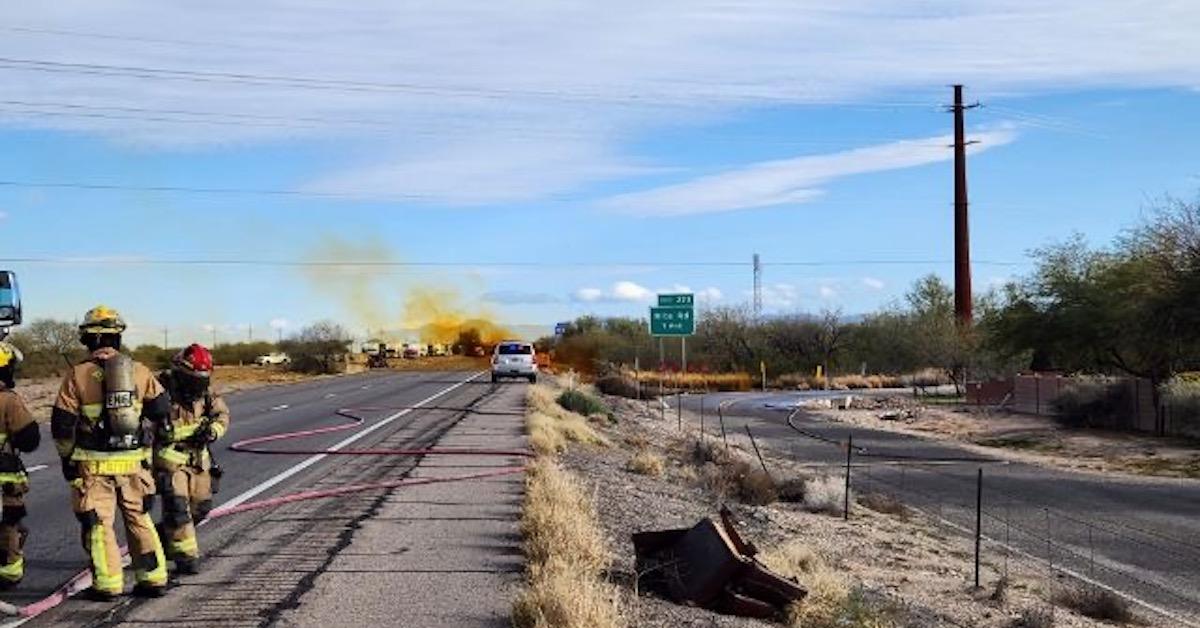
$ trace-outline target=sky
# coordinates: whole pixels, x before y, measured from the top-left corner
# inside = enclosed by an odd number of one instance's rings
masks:
[[[692,291],[702,308],[749,303],[754,253],[762,256],[765,311],[780,314],[836,309],[853,316],[893,304],[921,274],[952,278],[952,116],[944,111],[955,82],[980,106],[967,112],[974,286],[984,292],[1031,270],[1030,250],[1080,233],[1092,244],[1105,245],[1166,195],[1193,200],[1200,185],[1200,68],[1200,7],[1191,1],[1075,0],[1056,2],[926,0],[571,2],[211,2],[193,6],[129,0],[20,4],[0,18],[0,265],[20,275],[27,316],[75,319],[97,302],[123,311],[135,342],[277,338],[321,318],[335,318],[365,336],[371,327],[406,325],[408,295],[433,290],[455,311],[544,328],[582,314],[644,315],[656,292]]]

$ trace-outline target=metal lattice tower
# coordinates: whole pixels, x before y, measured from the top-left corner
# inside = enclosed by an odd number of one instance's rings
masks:
[[[753,255],[753,313],[756,320],[761,316],[762,308],[762,269],[759,254],[755,253]]]

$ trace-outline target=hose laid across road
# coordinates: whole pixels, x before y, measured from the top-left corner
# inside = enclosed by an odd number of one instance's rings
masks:
[[[366,419],[356,413],[398,410],[437,410],[486,415],[519,416],[523,412],[513,412],[478,410],[466,407],[428,406],[401,406],[397,407],[361,407],[336,410],[336,415],[349,420],[343,423],[320,428],[280,433],[240,440],[229,445],[227,449],[238,452],[266,455],[398,456],[462,455],[533,458],[532,452],[525,450],[474,448],[380,448],[356,449],[305,448],[295,449],[270,449],[259,447],[264,444],[316,436],[355,429],[365,424]],[[231,507],[215,508],[198,525],[227,516],[304,501],[330,498],[369,491],[387,490],[411,486],[483,479],[503,476],[524,472],[524,466],[509,465],[474,473],[433,478],[405,478],[394,480],[347,485],[335,488],[295,492],[277,497],[245,502]],[[90,570],[83,570],[44,599],[22,607],[0,602],[0,613],[27,618],[32,618],[57,606],[73,595],[90,587],[92,579]],[[127,557],[127,548],[122,547],[122,555]]]

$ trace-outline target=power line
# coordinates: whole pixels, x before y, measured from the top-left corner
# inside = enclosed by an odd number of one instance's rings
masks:
[[[78,265],[155,266],[244,266],[322,268],[364,268],[475,267],[528,267],[532,268],[557,267],[640,268],[647,267],[720,267],[741,268],[752,267],[753,263],[741,261],[558,261],[386,261],[368,260],[279,260],[244,258],[204,259],[95,258],[58,256],[0,257],[1,263]],[[950,264],[953,260],[858,259],[854,260],[814,260],[798,262],[781,262],[763,263],[759,266],[843,266],[902,265],[921,265]],[[1021,262],[992,261],[976,261],[975,263],[1017,266]]]
[[[61,189],[76,189],[100,191],[122,191],[187,193],[225,195],[251,195],[284,196],[370,200],[380,195],[276,189],[228,188],[159,185],[132,185],[74,182],[37,182],[0,180],[0,187],[44,188]],[[409,194],[388,194],[379,200],[398,199],[424,199],[435,198],[429,195]]]
[[[36,59],[0,57],[0,68],[18,70],[172,80],[212,83],[225,83],[257,86],[359,92],[400,92],[424,95],[494,98],[528,97],[572,101],[588,101],[619,105],[664,106],[669,99],[671,106],[687,105],[706,106],[714,99],[769,101],[799,105],[881,108],[932,108],[930,103],[906,102],[873,103],[828,101],[807,103],[796,97],[762,94],[707,92],[669,94],[633,94],[617,96],[596,92],[433,85],[407,82],[383,82],[330,78],[202,70],[189,70],[143,66],[51,61]],[[710,85],[720,89],[720,83]]]

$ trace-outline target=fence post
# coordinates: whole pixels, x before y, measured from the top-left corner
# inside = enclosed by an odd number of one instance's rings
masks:
[[[681,391],[677,390],[676,396],[677,408],[677,429],[682,432],[682,404]]]
[[[744,427],[747,434],[765,475],[773,481],[765,463],[765,461],[751,431],[749,424],[747,423]]]
[[[849,517],[850,499],[851,473],[851,464],[853,447],[852,440],[852,434],[848,434],[847,451],[845,472],[844,495],[844,520],[848,521]]]
[[[719,402],[717,408],[718,412],[721,436],[725,450],[728,452],[728,444],[725,426],[723,418],[723,402]]]
[[[976,509],[975,542],[974,579],[974,585],[976,589],[980,588],[981,537],[982,515],[983,468],[979,467],[977,475],[977,490]]]

